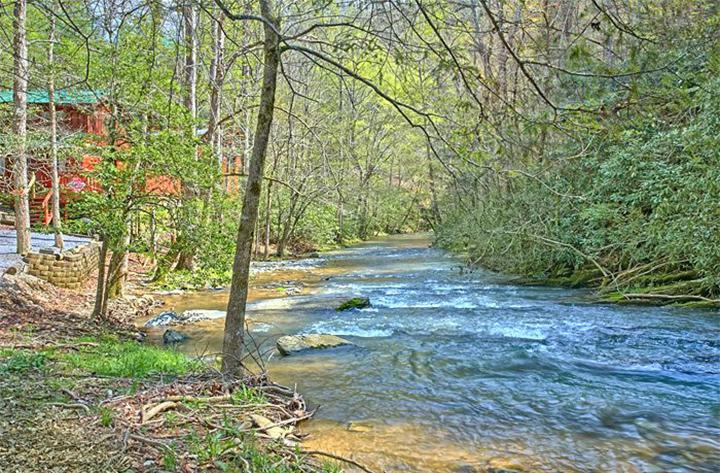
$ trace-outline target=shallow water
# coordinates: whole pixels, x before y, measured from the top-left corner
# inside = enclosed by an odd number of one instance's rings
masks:
[[[273,378],[288,384],[296,383],[311,405],[322,405],[315,419],[303,427],[311,435],[307,445],[349,456],[382,471],[463,472],[498,470],[558,472],[720,472],[720,313],[660,308],[637,308],[590,304],[584,291],[504,285],[492,274],[463,272],[457,258],[430,247],[428,236],[414,235],[385,238],[327,254],[309,266],[258,278],[256,286],[273,279],[306,280],[304,295],[281,298],[276,290],[255,291],[250,307],[253,338],[269,347],[283,333],[332,333],[351,339],[358,347],[344,347],[284,358],[272,357],[268,365]],[[187,328],[195,341],[182,349],[199,354],[220,349],[222,320]],[[222,292],[167,299],[177,308],[224,309],[227,294]],[[339,296],[370,296],[372,308],[338,313],[333,311]]]

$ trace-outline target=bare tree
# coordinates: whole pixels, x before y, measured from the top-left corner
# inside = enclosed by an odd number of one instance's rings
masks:
[[[190,116],[191,122],[191,133],[196,133],[197,103],[197,39],[196,35],[197,21],[197,10],[192,6],[185,6],[183,9],[183,19],[185,43],[185,67],[184,71],[185,91],[185,95],[184,102]],[[181,249],[175,269],[178,270],[191,270],[193,267],[193,262],[195,255],[194,249],[186,247],[188,246],[182,237],[180,239],[184,245]],[[195,194],[194,184],[186,181],[183,185],[183,193],[185,197],[190,197]]]
[[[230,294],[224,332],[222,368],[223,373],[234,375],[242,374],[242,357],[249,274],[254,239],[253,236],[258,216],[267,149],[272,125],[281,51],[280,46],[279,21],[275,15],[272,0],[259,0],[263,20],[264,38],[264,47],[263,82],[252,153],[237,240]]]
[[[55,102],[55,95],[54,46],[56,39],[55,17],[51,14],[49,16],[49,25],[50,29],[48,51],[49,74],[48,79],[48,95],[50,122],[51,160],[52,212],[52,218],[55,244],[61,251],[64,250],[64,242],[61,227],[62,225],[60,213],[60,186],[58,168],[57,124],[57,116]]]
[[[17,141],[17,150],[14,161],[15,201],[15,208],[16,218],[15,225],[17,237],[17,253],[24,254],[32,251],[30,233],[29,195],[27,153],[27,117],[28,113],[27,100],[27,94],[29,75],[28,49],[26,25],[27,13],[27,0],[15,0],[14,13],[14,44],[15,48],[14,63],[14,129]]]

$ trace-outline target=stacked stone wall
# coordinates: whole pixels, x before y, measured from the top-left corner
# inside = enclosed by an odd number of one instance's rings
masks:
[[[49,282],[59,287],[77,290],[81,290],[90,274],[98,265],[100,248],[98,242],[92,242],[80,246],[61,254],[50,249],[46,250],[42,249],[37,253],[30,253],[24,258],[29,274]]]

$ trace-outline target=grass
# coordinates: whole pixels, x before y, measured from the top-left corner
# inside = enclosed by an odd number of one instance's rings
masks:
[[[192,359],[181,353],[157,347],[144,345],[133,341],[124,341],[111,337],[106,337],[100,340],[87,337],[76,340],[81,343],[86,342],[97,343],[97,346],[87,346],[79,345],[77,350],[68,352],[49,349],[37,352],[28,350],[10,349],[0,349],[0,373],[26,373],[30,371],[43,371],[50,362],[59,362],[59,368],[70,371],[79,370],[89,374],[104,376],[141,379],[159,376],[181,376],[202,368],[202,361]]]
[[[264,394],[260,390],[247,386],[243,385],[234,392],[232,396],[234,404],[264,404],[268,402],[268,401]]]
[[[132,341],[120,341],[109,337],[99,342],[98,346],[85,346],[76,351],[60,354],[59,359],[65,362],[70,370],[79,370],[100,376],[125,377],[140,379],[158,376],[181,376],[201,368],[202,363],[197,360],[193,360],[181,353],[152,346],[148,346]]]
[[[48,359],[47,355],[43,353],[39,353],[23,350],[3,349],[0,353],[0,359],[4,360],[0,365],[0,374],[18,373],[19,374],[26,373],[32,370],[42,370],[45,366]]]
[[[306,461],[302,459],[298,449],[295,461],[276,453],[259,448],[253,434],[233,427],[231,420],[223,423],[222,428],[213,433],[209,433],[202,437],[192,434],[188,434],[189,451],[198,457],[200,463],[211,464],[224,472],[234,472],[250,471],[254,473],[303,473],[307,471]],[[338,465],[325,461],[321,466],[321,471],[325,473],[338,473],[342,471]],[[166,469],[168,464],[166,459]]]

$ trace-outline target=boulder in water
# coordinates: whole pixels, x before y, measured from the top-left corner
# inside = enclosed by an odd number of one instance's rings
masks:
[[[180,323],[193,323],[221,318],[224,318],[226,315],[226,311],[218,310],[209,310],[195,309],[191,309],[183,312],[180,316]]]
[[[163,340],[166,345],[178,343],[182,342],[188,339],[189,337],[188,335],[182,332],[172,329],[167,329],[163,335]]]
[[[313,349],[327,348],[345,345],[352,345],[352,342],[331,334],[309,334],[305,335],[293,335],[280,337],[276,344],[280,353],[285,356],[293,354],[304,350]]]
[[[365,297],[357,297],[348,300],[339,306],[335,308],[335,311],[343,311],[351,309],[359,309],[364,308],[372,306],[371,305],[369,298]]]
[[[154,317],[145,324],[146,327],[152,327],[168,325],[184,324],[195,323],[203,321],[224,318],[226,315],[226,311],[216,310],[190,309],[178,314],[172,311],[165,311]]]
[[[145,323],[145,327],[153,327],[173,324],[174,323],[178,323],[181,319],[180,315],[172,311],[164,311],[162,312]]]

